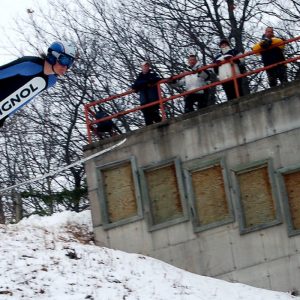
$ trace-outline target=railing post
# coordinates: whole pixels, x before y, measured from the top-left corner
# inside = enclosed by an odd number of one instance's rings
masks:
[[[238,81],[238,80],[236,77],[235,64],[233,60],[234,59],[230,59],[231,68],[233,77],[235,91],[236,93],[236,98],[239,98],[240,96]]]
[[[157,83],[157,87],[159,98],[160,103],[159,106],[160,104],[160,108],[162,115],[162,120],[166,120],[166,115],[163,99],[162,94],[161,83],[159,82]]]
[[[91,122],[90,124],[88,113],[89,109],[88,105],[84,105],[84,110],[86,123],[87,131],[88,142],[89,144],[92,143],[92,139],[90,127]]]

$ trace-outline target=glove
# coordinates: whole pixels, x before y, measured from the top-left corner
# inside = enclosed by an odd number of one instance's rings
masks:
[[[169,84],[177,84],[178,80],[177,79],[173,79],[173,76],[171,76],[168,81]]]
[[[7,118],[8,117],[4,117],[4,118],[0,120],[0,128],[4,126],[4,123]]]
[[[246,72],[246,66],[244,62],[239,62],[238,64],[240,71],[242,74]]]
[[[267,49],[272,44],[272,40],[270,39],[265,39],[267,38],[263,39],[260,43],[260,45],[263,49]]]
[[[221,57],[221,58],[226,61],[230,60],[233,56],[230,54],[226,54]]]
[[[197,74],[198,79],[199,78],[202,78],[206,80],[209,76],[209,73],[207,71],[203,71]]]

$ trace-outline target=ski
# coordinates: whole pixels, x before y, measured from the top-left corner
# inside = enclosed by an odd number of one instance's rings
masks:
[[[104,154],[113,150],[126,142],[127,138],[124,138],[124,139],[117,143],[109,147],[91,155],[85,158],[63,167],[52,172],[46,173],[44,175],[19,183],[12,186],[7,187],[0,190],[0,194],[1,193],[5,191],[8,191],[20,186],[38,181],[48,177],[52,176],[70,168],[74,166],[78,165],[96,157]]]

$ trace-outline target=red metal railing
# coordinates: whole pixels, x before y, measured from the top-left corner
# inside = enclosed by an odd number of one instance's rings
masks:
[[[153,102],[116,113],[98,120],[95,119],[95,112],[91,108],[104,103],[127,96],[128,95],[135,93],[135,91],[131,90],[102,99],[85,104],[84,108],[86,121],[88,141],[90,144],[92,141],[92,125],[120,117],[121,116],[138,111],[144,108],[159,104],[160,109],[163,121],[167,118],[164,103],[170,101],[172,101],[183,96],[194,93],[198,91],[207,89],[233,80],[237,97],[240,97],[237,79],[241,78],[270,69],[278,65],[290,63],[299,60],[300,56],[293,57],[279,63],[273,64],[266,67],[262,67],[240,74],[236,74],[233,61],[252,55],[258,54],[271,48],[291,43],[300,40],[300,36],[293,38],[279,43],[265,50],[259,51],[250,51],[240,55],[230,58],[229,60],[218,63],[207,65],[200,68],[195,71],[190,71],[184,72],[172,77],[160,80],[157,84],[159,98],[157,101]],[[173,80],[178,79],[191,74],[199,73],[205,70],[219,66],[226,63],[231,63],[233,77],[221,81],[217,81],[198,88],[167,97],[163,97],[161,85],[170,83]],[[89,117],[90,114],[93,118],[91,121]]]

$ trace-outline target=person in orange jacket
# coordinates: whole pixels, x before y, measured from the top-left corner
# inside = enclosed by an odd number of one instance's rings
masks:
[[[279,45],[278,47],[274,47],[270,48],[270,47],[281,43],[285,40],[274,36],[274,32],[273,27],[266,27],[264,35],[263,33],[262,39],[258,43],[253,46],[252,50],[259,53],[262,57],[262,61],[265,67],[285,60],[284,51],[285,45]],[[270,69],[266,70],[270,87],[277,86],[279,80],[281,84],[287,82],[287,69],[285,64],[281,64],[277,66]]]

